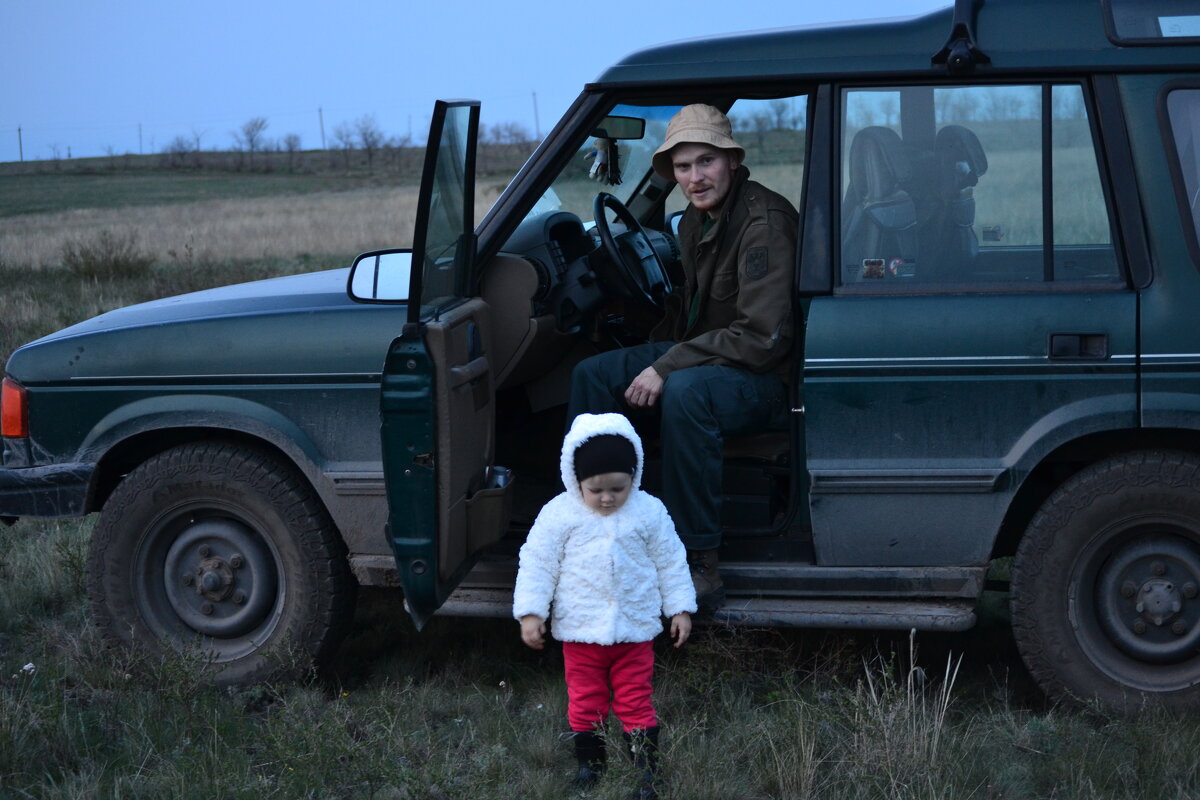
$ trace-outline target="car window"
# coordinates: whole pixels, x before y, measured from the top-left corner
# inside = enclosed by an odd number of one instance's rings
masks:
[[[1038,288],[1053,282],[1081,281],[1117,284],[1121,280],[1082,87],[1076,84],[1040,85],[855,89],[843,92],[842,136],[841,285],[886,290],[923,287]]]
[[[1186,218],[1191,220],[1196,236],[1200,239],[1200,89],[1171,90],[1167,98],[1167,110],[1170,121],[1186,206]]]
[[[598,192],[605,191],[627,203],[650,171],[652,155],[664,140],[669,119],[682,107],[678,105],[650,106],[619,104],[607,113],[616,116],[627,116],[646,120],[643,138],[617,141],[617,161],[621,183],[613,183],[593,170],[597,152],[602,145],[598,139],[589,138],[530,211],[529,217],[552,211],[569,211],[587,222],[591,221],[593,200]],[[807,113],[807,95],[770,99],[737,99],[728,111],[735,139],[746,151],[746,164],[755,180],[781,193],[795,205],[799,204],[803,175]],[[673,185],[665,202],[666,214],[682,210],[688,202]]]
[[[737,99],[728,111],[735,139],[746,151],[745,162],[753,179],[786,197],[795,207],[799,207],[803,182],[807,119],[807,94],[789,97],[769,99]],[[686,208],[687,202],[681,191],[672,191],[665,207],[668,214]]]
[[[613,182],[613,176],[594,169],[599,149],[605,145],[600,139],[589,138],[538,201],[528,216],[532,217],[549,211],[568,211],[588,223],[592,220],[592,204],[598,192],[607,192],[626,202],[649,171],[652,155],[664,139],[667,123],[680,106],[645,106],[617,105],[608,114],[615,116],[628,116],[643,119],[646,123],[643,138],[616,141],[615,160],[612,153],[607,154],[610,166],[615,161],[617,169],[615,176],[619,182]]]
[[[1109,0],[1107,5],[1110,16],[1110,36],[1116,42],[1123,44],[1176,44],[1183,40],[1200,40],[1200,15],[1197,11],[1195,0]]]

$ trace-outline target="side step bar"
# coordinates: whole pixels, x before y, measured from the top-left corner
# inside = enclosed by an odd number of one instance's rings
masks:
[[[974,600],[949,601],[944,599],[917,600],[801,599],[774,597],[745,597],[730,595],[725,606],[709,618],[698,617],[697,623],[736,626],[770,627],[841,628],[888,630],[962,631],[973,627],[976,621]],[[500,588],[461,588],[452,593],[436,615],[449,616],[505,618],[512,615],[512,590]]]
[[[714,613],[713,622],[736,626],[863,629],[886,630],[963,631],[975,626],[974,601],[916,600],[871,600],[763,598],[742,598],[730,596],[723,607]]]

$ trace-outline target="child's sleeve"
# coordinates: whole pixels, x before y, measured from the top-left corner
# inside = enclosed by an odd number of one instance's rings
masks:
[[[697,609],[694,585],[687,565],[686,552],[667,510],[658,498],[654,498],[658,513],[653,515],[654,523],[648,532],[647,539],[648,554],[656,567],[660,594],[662,598],[662,614],[668,618],[683,612],[694,613]]]
[[[551,502],[538,515],[519,553],[519,566],[514,588],[513,617],[519,620],[526,615],[533,614],[544,620],[548,620],[550,607],[556,588],[560,570],[562,551],[567,527],[557,523]]]

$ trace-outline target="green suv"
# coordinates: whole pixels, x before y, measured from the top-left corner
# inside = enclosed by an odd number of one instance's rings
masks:
[[[219,683],[250,681],[275,671],[286,648],[319,660],[334,650],[351,615],[356,585],[401,587],[418,627],[434,613],[508,616],[517,550],[539,506],[560,490],[557,465],[571,368],[590,354],[643,341],[679,259],[672,232],[685,200],[649,167],[668,120],[681,105],[703,101],[728,111],[754,178],[788,197],[800,211],[794,290],[797,351],[788,426],[726,443],[723,571],[729,596],[718,623],[948,631],[970,629],[991,561],[1011,556],[1013,632],[1031,673],[1051,696],[1129,708],[1147,700],[1174,707],[1200,707],[1200,149],[1200,14],[1189,0],[959,0],[956,7],[918,18],[761,32],[671,44],[628,55],[587,87],[483,219],[474,220],[475,102],[438,102],[432,121],[413,247],[365,254],[347,269],[228,287],[116,310],[22,347],[8,361],[4,383],[0,517],[99,515],[87,565],[93,616],[111,641],[199,646],[211,654]],[[589,154],[607,152],[611,167],[593,179]],[[658,460],[648,441],[647,487],[654,492]]]

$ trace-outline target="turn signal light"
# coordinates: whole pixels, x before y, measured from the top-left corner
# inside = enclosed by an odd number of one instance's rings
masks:
[[[5,378],[0,386],[0,435],[7,437],[28,437],[27,393],[26,389],[10,379]]]

